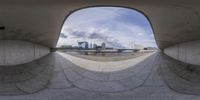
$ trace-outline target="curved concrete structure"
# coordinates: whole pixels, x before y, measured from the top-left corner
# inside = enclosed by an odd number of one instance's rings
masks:
[[[140,100],[142,99],[151,100],[170,99],[174,100],[181,99],[198,100],[200,99],[199,94],[200,90],[199,81],[199,57],[200,23],[200,1],[178,0],[169,0],[165,1],[149,0],[94,0],[90,1],[80,0],[76,1],[63,0],[59,1],[51,0],[39,2],[35,0],[18,0],[14,1],[8,0],[1,0],[0,7],[0,68],[0,83],[0,94],[5,94],[9,95],[34,93],[44,88],[45,90],[32,95],[20,96],[8,96],[0,97],[2,99],[10,99],[26,100],[29,98],[36,100],[54,100],[59,98],[60,100],[67,99],[81,99],[85,98],[88,100],[101,99],[124,99],[128,100],[136,99]],[[153,29],[155,38],[158,46],[164,53],[176,59],[160,56],[163,54],[157,53],[134,66],[130,66],[123,70],[114,72],[97,72],[87,70],[77,66],[61,56],[56,54],[56,59],[55,68],[53,72],[54,59],[48,60],[43,60],[46,59],[55,58],[52,56],[48,56],[50,48],[55,48],[62,25],[69,14],[78,9],[89,7],[93,7],[94,6],[118,6],[132,8],[142,12],[147,17],[151,24]],[[187,94],[194,94],[192,95],[185,95]],[[51,73],[53,76],[51,79]],[[173,90],[178,92],[171,91]]]
[[[154,0],[150,0],[139,1],[135,0],[131,1],[127,0],[120,1],[120,0],[116,1],[110,0],[105,1],[97,0],[88,2],[80,0],[78,2],[66,1],[63,0],[58,2],[51,0],[47,2],[43,2],[39,3],[33,0],[25,1],[26,0],[21,0],[21,2],[12,2],[11,5],[9,1],[3,0],[0,6],[2,10],[0,10],[1,15],[0,18],[0,25],[2,29],[0,33],[0,39],[5,40],[19,40],[28,41],[49,47],[50,48],[54,48],[58,39],[60,30],[67,16],[78,9],[95,6],[119,6],[131,8],[138,10],[144,14],[149,20],[152,26],[154,32],[155,38],[159,48],[162,50],[170,46],[176,45],[177,43],[186,42],[199,39],[199,12],[199,6],[200,2],[196,1],[194,2],[183,0],[185,1],[179,0],[175,2],[170,0],[166,1],[158,1],[154,2]]]
[[[13,39],[29,41],[47,46],[48,47],[55,47],[58,39],[60,30],[65,19],[71,12],[85,7],[98,6],[120,6],[132,8],[136,9],[142,12],[147,16],[149,20],[152,25],[157,43],[159,48],[163,49],[167,47],[184,41],[184,42],[198,39],[199,25],[198,23],[199,19],[199,1],[194,1],[196,2],[178,0],[175,2],[170,0],[166,1],[159,1],[149,0],[139,1],[135,0],[131,1],[127,0],[123,1],[120,0],[116,1],[110,0],[104,1],[100,0],[96,1],[97,0],[88,2],[80,0],[76,2],[68,1],[55,1],[51,0],[47,2],[41,2],[39,3],[33,0],[25,1],[27,0],[21,0],[21,2],[14,1],[11,5],[9,0],[2,0],[0,13],[2,13],[0,17],[0,25],[5,28],[1,34],[1,39]]]

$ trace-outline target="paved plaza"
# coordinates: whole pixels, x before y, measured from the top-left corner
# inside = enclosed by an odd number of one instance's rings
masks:
[[[104,63],[105,65],[112,63],[111,68],[105,71],[97,69],[93,70],[90,69],[91,65],[88,67],[84,65],[80,64],[74,64],[72,59],[79,59],[80,63],[84,63],[81,61],[86,61],[85,59],[77,58],[66,58],[71,56],[64,53],[58,53],[52,54],[55,58],[55,64],[53,72],[51,72],[50,68],[46,74],[40,74],[44,76],[40,78],[34,78],[26,84],[19,85],[20,82],[17,83],[17,89],[22,89],[22,91],[13,93],[13,94],[7,90],[11,90],[14,88],[9,86],[5,89],[0,91],[1,94],[0,99],[3,100],[162,100],[200,100],[199,92],[200,90],[198,72],[199,70],[198,66],[192,66],[188,68],[189,65],[183,63],[172,59],[166,56],[159,52],[153,53],[128,60],[123,61],[111,62]],[[115,66],[120,66],[116,68],[121,68],[122,66],[120,63],[124,64],[126,62],[124,69],[116,70],[110,70]],[[87,60],[89,63],[87,64],[94,64],[93,66],[95,67],[95,63],[101,63]],[[42,66],[44,62],[39,61],[34,64],[38,64]],[[34,73],[38,73],[43,71],[37,71]],[[6,86],[1,85],[0,84],[1,88]],[[49,80],[48,84],[45,80]],[[53,76],[50,78],[46,76]],[[37,91],[38,88],[41,91]],[[101,67],[106,67],[104,66],[98,66]],[[14,83],[12,82],[6,82],[9,83]],[[50,64],[43,65],[53,65]],[[130,64],[126,63],[130,62]],[[44,81],[40,80],[43,79]]]

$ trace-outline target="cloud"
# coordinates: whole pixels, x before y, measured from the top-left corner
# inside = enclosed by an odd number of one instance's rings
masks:
[[[71,25],[69,26],[76,27],[78,25],[82,26],[94,24],[96,22],[101,21],[105,21],[114,19],[114,18],[122,15],[118,12],[121,12],[121,8],[105,7],[96,7],[92,8],[87,8],[77,11],[70,15],[65,23]]]
[[[144,35],[144,33],[136,33],[140,36]]]
[[[108,41],[105,43],[109,44],[107,45],[115,48],[126,48],[120,43],[119,43],[117,39],[114,41]]]
[[[64,27],[64,29],[63,33],[68,34],[68,41],[70,43],[74,43],[71,45],[76,45],[77,43],[75,42],[80,41],[87,41],[91,43],[95,43],[99,44],[103,42],[109,47],[118,48],[131,48],[130,46],[130,42],[135,41],[136,43],[136,40],[139,44],[143,44],[145,46],[154,46],[155,42],[149,41],[147,40],[153,40],[151,39],[144,38],[146,37],[146,33],[144,32],[143,28],[138,26],[128,25],[120,24],[121,28],[120,30],[115,29],[115,30],[103,27],[93,27],[81,28],[77,27],[77,28]],[[124,30],[122,30],[123,27]],[[147,36],[150,37],[150,35]]]
[[[67,38],[67,35],[63,34],[65,33],[60,33],[60,37],[63,38]]]
[[[104,33],[104,32],[108,32],[107,30],[109,29],[100,29],[98,30],[94,28],[89,28],[89,31],[88,29],[84,30],[72,29],[65,29],[67,30],[71,30],[69,31],[64,31],[68,33],[69,37],[72,37],[73,39],[78,41],[83,40],[90,40],[90,42],[96,43],[96,41],[98,41],[102,43],[104,43],[102,42],[106,43],[107,46],[117,48],[125,48],[122,43],[118,42],[120,41],[114,37],[109,36]]]
[[[151,34],[152,32],[151,27],[145,17],[137,12],[137,11],[128,10],[124,8],[118,9],[120,8],[110,7],[100,7],[96,8],[90,8],[81,10],[76,12],[69,16],[65,23],[64,23],[63,27],[61,31],[62,33],[67,34],[67,39],[63,38],[63,36],[59,36],[61,37],[58,42],[59,46],[60,44],[77,45],[77,41],[87,41],[91,43],[97,43],[98,45],[103,42],[105,42],[107,46],[111,47],[120,48],[130,48],[130,43],[136,40],[139,44],[143,44],[145,46],[152,46],[156,45],[154,41],[150,41],[155,39],[153,38],[155,37]]]
[[[98,40],[103,42],[107,44],[109,46],[116,48],[126,48],[122,45],[124,44],[119,43],[119,40],[114,38],[115,37],[110,37],[101,33],[93,33],[91,34],[90,34],[88,38],[91,39],[98,39]]]
[[[107,40],[109,37],[103,34],[94,32],[94,33],[91,34],[87,37],[90,39],[94,39]]]
[[[73,31],[69,33],[72,37],[73,35],[73,38],[86,38],[86,33],[83,31]]]
[[[151,32],[150,37],[154,38],[154,34],[152,33]]]

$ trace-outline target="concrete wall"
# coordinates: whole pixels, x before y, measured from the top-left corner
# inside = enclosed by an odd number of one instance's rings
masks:
[[[48,54],[49,52],[49,48],[36,44],[28,42],[23,41],[9,40],[0,40],[0,65],[14,65],[26,63],[32,61],[41,57]]]
[[[173,58],[187,63],[198,65],[200,65],[200,40],[196,41],[194,41],[182,43],[169,47],[165,49],[164,48],[164,53]]]

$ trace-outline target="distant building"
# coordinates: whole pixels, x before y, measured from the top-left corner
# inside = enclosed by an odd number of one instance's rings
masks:
[[[88,49],[89,47],[89,45],[87,41],[81,41],[83,42],[78,42],[78,47],[82,49]]]
[[[91,44],[90,42],[90,47],[88,48],[93,48],[92,42]]]
[[[74,49],[78,49],[80,47],[76,46],[71,47]]]
[[[100,44],[102,45],[93,44],[93,48],[96,49],[100,50],[101,49],[106,49],[106,44],[104,43]]]
[[[106,49],[106,45],[107,44],[103,43],[102,42],[101,49]]]
[[[94,43],[93,46],[93,48],[97,48],[97,44]]]
[[[70,49],[73,48],[72,45],[61,45],[60,48]]]
[[[140,50],[144,49],[144,46],[143,46],[139,44],[135,44],[134,47],[134,49],[139,49]]]
[[[112,47],[107,47],[104,49],[115,49]]]

